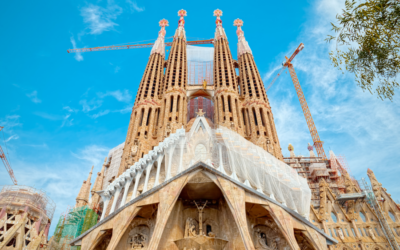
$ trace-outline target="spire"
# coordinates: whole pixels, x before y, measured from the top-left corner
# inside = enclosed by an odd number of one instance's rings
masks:
[[[91,191],[92,197],[95,193],[95,192],[103,190],[102,189],[102,188],[104,176],[105,167],[107,162],[107,157],[106,157],[102,166],[102,167],[101,171],[97,173],[97,176],[92,189]]]
[[[165,56],[165,40],[164,42],[166,32],[165,29],[166,26],[169,26],[169,24],[167,20],[166,19],[162,19],[159,23],[159,25],[161,28],[161,29],[158,34],[159,34],[157,39],[151,51],[151,55],[155,53],[158,53],[164,56]]]
[[[252,52],[244,36],[244,32],[242,31],[241,26],[243,26],[243,21],[239,19],[236,19],[234,22],[234,26],[237,26],[237,33],[236,31],[238,38],[238,57],[239,57],[243,54],[248,53],[252,54]]]
[[[214,11],[214,17],[215,15],[217,17],[216,21],[216,25],[215,38],[213,39],[217,40],[222,39],[222,38],[227,40],[227,37],[224,30],[222,26],[222,21],[220,17],[220,15],[221,17],[223,12],[220,10],[218,9]]]
[[[313,147],[309,142],[308,145],[307,149],[309,150],[310,156],[311,157],[316,157],[314,151],[313,152]]]
[[[187,16],[187,11],[182,9],[178,11],[178,16],[180,16],[180,20],[178,22],[178,28],[175,33],[174,38],[174,39],[179,38],[184,38],[182,39],[186,40],[186,37],[184,27],[185,22],[184,17],[185,16]]]
[[[76,203],[75,207],[79,207],[87,205],[89,200],[90,194],[90,188],[91,184],[90,182],[92,174],[93,168],[95,166],[92,166],[92,168],[88,178],[85,182],[84,180],[80,190],[80,191],[76,199]]]
[[[371,183],[372,189],[375,195],[379,202],[380,201],[382,200],[382,184],[378,182],[378,181],[374,173],[371,169],[368,168],[367,173],[367,174],[369,177]]]

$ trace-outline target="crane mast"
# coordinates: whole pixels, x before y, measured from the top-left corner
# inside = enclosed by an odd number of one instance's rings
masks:
[[[18,184],[13,172],[13,171],[7,159],[1,146],[0,147],[0,157],[2,161],[5,166],[6,169],[9,174],[11,179],[12,179],[12,182],[16,185]],[[0,126],[0,131],[5,127],[3,127]]]
[[[324,160],[327,159],[325,152],[323,148],[323,143],[320,138],[318,133],[310,111],[303,92],[297,76],[293,66],[291,62],[294,58],[304,47],[302,42],[297,48],[290,58],[285,56],[286,61],[282,64],[282,68],[278,74],[272,81],[266,89],[267,92],[273,84],[286,68],[287,67],[291,76],[293,83],[305,117],[312,139],[318,155],[320,157]]]
[[[325,160],[326,156],[325,152],[323,148],[323,143],[320,138],[318,133],[310,111],[306,100],[294,68],[289,59],[289,58],[285,57],[286,59],[286,64],[288,68],[299,100],[310,132],[312,138],[317,152],[318,156]]]

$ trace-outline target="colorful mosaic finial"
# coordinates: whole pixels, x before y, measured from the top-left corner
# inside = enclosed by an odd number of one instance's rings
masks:
[[[159,34],[157,39],[152,49],[151,54],[157,53],[163,55],[165,55],[165,43],[164,41],[166,32],[165,27],[170,25],[166,19],[163,19],[159,21],[159,25],[161,28],[161,29],[158,34]]]
[[[178,21],[180,27],[184,27],[184,22],[185,24],[184,17],[185,16],[187,16],[187,14],[186,10],[182,10],[184,9],[178,11],[178,16],[180,16],[180,18],[179,23]]]
[[[214,12],[214,16],[215,16],[217,17],[216,22],[216,26],[219,27],[217,26],[222,26],[222,20],[220,18],[222,15],[222,11],[218,9],[217,8]]]
[[[178,22],[178,28],[176,32],[175,31],[174,39],[180,37],[178,38],[183,38],[185,41],[186,39],[184,28],[185,20],[184,21],[184,16],[187,16],[187,11],[182,9],[178,11],[178,16],[180,16],[180,18]]]
[[[159,25],[160,27],[164,27],[169,26],[169,22],[165,19],[163,19],[159,21]]]
[[[247,41],[245,39],[243,30],[241,28],[243,25],[243,21],[239,18],[235,20],[233,25],[237,27],[237,31],[236,31],[238,38],[238,54],[239,58],[242,54],[248,53],[252,54],[252,52],[249,46]]]
[[[288,150],[291,151],[293,151],[294,150],[294,146],[293,148],[292,144],[289,144],[288,146]]]

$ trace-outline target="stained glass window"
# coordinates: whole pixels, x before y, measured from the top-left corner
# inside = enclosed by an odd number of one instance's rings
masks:
[[[332,211],[331,213],[331,217],[334,222],[337,223],[337,217]]]

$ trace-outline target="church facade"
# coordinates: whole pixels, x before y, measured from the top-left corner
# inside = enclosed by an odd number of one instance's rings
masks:
[[[77,198],[77,206],[89,206],[99,212],[99,220],[97,224],[69,243],[83,250],[141,249],[212,250],[223,249],[361,249],[366,250],[399,249],[400,211],[398,206],[378,181],[372,171],[367,170],[373,187],[371,192],[363,191],[348,174],[332,177],[335,170],[331,161],[317,157],[312,153],[307,159],[293,155],[287,158],[283,157],[269,101],[251,50],[242,30],[243,21],[238,19],[233,22],[237,28],[238,44],[238,60],[233,59],[222,23],[222,10],[213,11],[216,18],[213,57],[213,84],[189,85],[188,57],[185,28],[186,10],[180,10],[178,27],[175,32],[169,56],[165,58],[165,38],[168,21],[164,19],[159,22],[161,27],[142,78],[132,111],[125,142],[113,150],[105,161],[90,192],[90,178],[85,181]],[[192,118],[193,110],[189,110],[194,102],[196,115]]]

